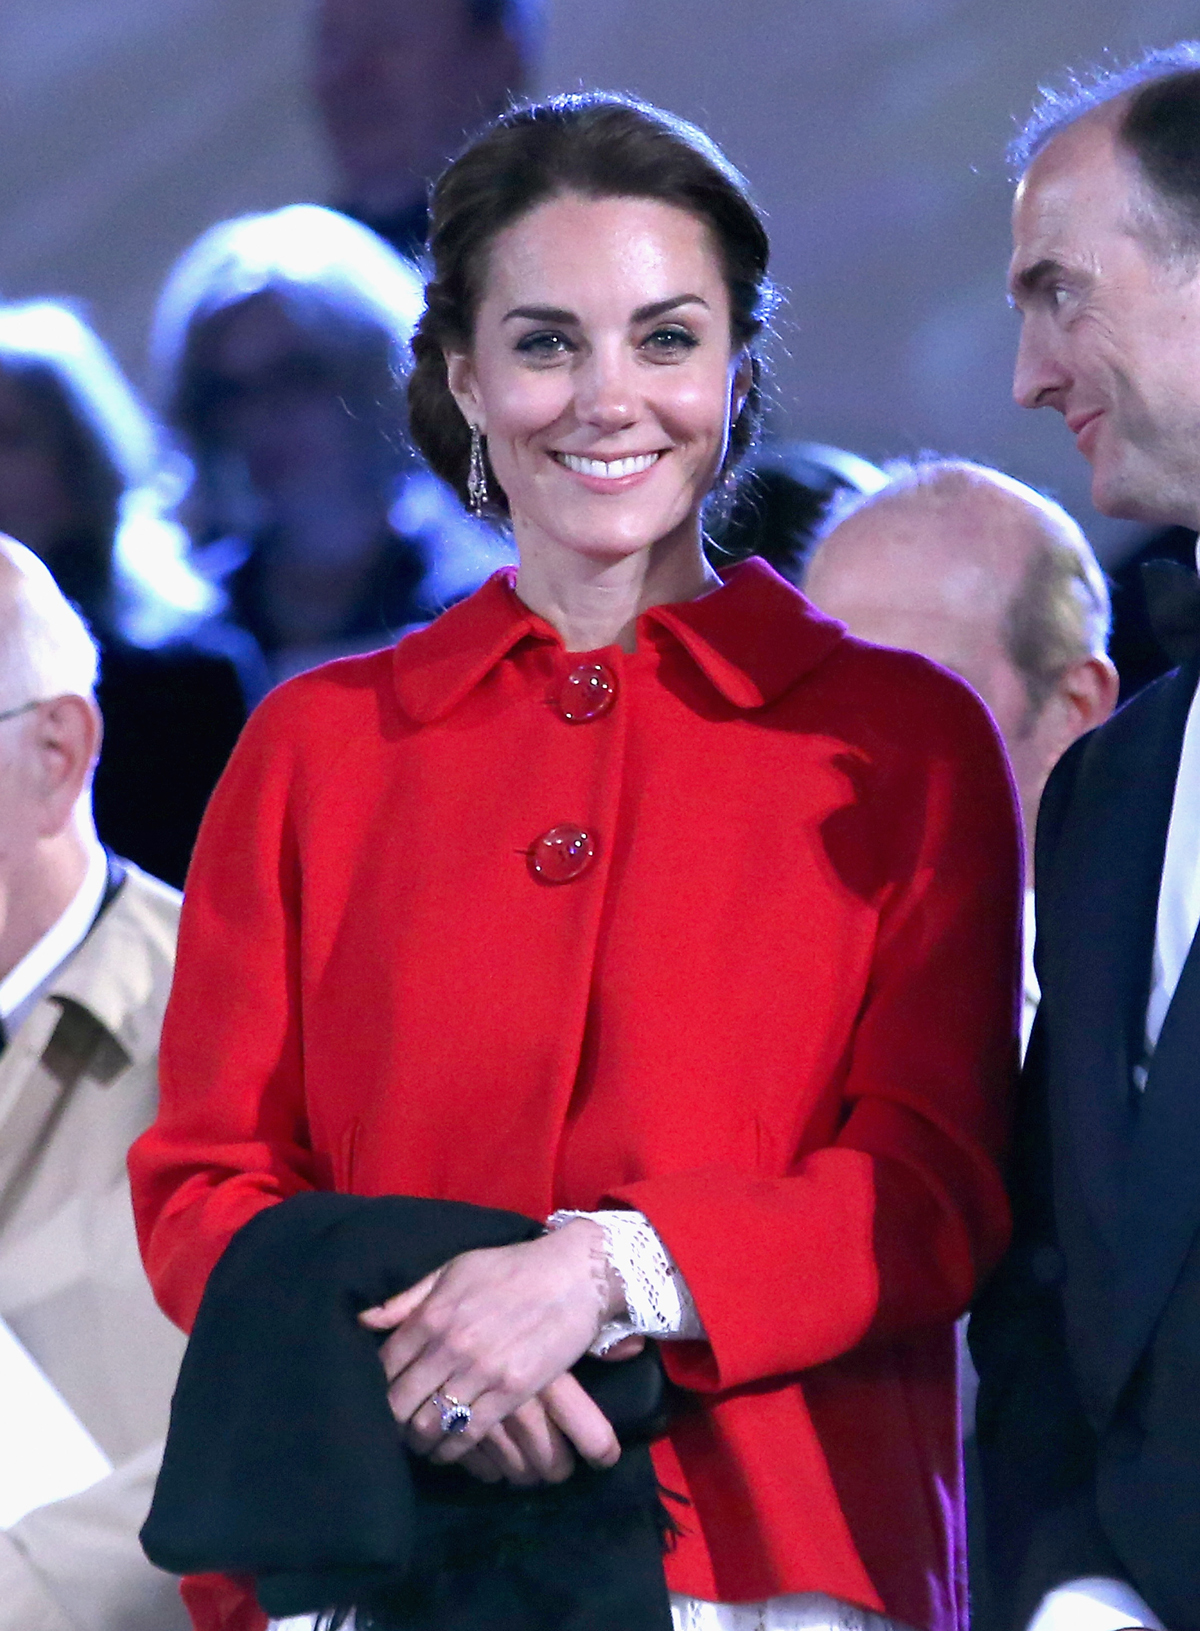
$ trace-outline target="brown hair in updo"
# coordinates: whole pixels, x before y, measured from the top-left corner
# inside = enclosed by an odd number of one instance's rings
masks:
[[[429,246],[433,272],[426,289],[426,308],[412,340],[414,363],[408,386],[411,436],[433,470],[466,499],[470,430],[448,387],[445,351],[469,351],[485,280],[488,249],[497,235],[535,207],[562,194],[653,199],[685,210],[707,224],[722,260],[730,299],[734,342],[750,352],[753,384],[732,432],[724,469],[728,473],[754,442],[762,409],[761,362],[755,346],[776,299],[767,274],[770,242],[741,175],[702,131],[681,119],[629,97],[594,93],[560,97],[507,111],[445,170],[433,189]],[[506,516],[508,505],[489,468],[493,510]]]

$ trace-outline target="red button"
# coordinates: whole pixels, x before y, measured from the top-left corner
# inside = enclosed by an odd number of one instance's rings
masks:
[[[572,824],[562,824],[551,829],[536,839],[527,853],[529,869],[534,878],[545,884],[560,884],[572,881],[586,871],[595,857],[596,847],[593,836],[585,830]]]
[[[570,722],[589,722],[601,717],[609,711],[616,700],[617,686],[616,678],[610,669],[601,664],[585,664],[577,667],[568,674],[559,692],[558,704],[563,717]]]

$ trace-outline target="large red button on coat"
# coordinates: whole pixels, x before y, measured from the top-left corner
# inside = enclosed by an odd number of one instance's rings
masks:
[[[617,679],[608,667],[602,664],[580,664],[569,673],[563,683],[558,696],[558,706],[564,718],[571,723],[589,722],[605,715],[614,704],[617,692]]]
[[[530,872],[538,881],[548,884],[567,883],[580,876],[591,864],[597,851],[593,834],[573,824],[560,824],[544,833],[535,840],[527,852]]]

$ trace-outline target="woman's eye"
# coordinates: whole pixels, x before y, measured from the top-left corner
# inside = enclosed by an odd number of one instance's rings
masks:
[[[685,328],[668,324],[655,330],[642,341],[643,347],[653,352],[668,355],[692,350],[699,343],[695,335]]]
[[[517,343],[516,349],[518,353],[536,360],[549,360],[565,354],[572,349],[570,343],[563,334],[553,331],[540,331],[523,336]]]

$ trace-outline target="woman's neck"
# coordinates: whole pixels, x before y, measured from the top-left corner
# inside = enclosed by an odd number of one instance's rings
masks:
[[[683,540],[676,535],[625,557],[598,558],[546,541],[517,538],[520,561],[515,589],[523,603],[557,629],[568,651],[590,651],[616,644],[629,653],[636,648],[636,618],[653,606],[691,600],[720,586],[720,579],[704,557],[698,530]]]

